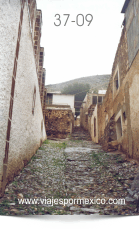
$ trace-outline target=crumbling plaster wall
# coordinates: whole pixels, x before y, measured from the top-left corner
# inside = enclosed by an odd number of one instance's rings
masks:
[[[37,73],[35,60],[33,43],[30,24],[28,6],[26,2],[17,0],[11,1],[2,1],[1,7],[2,17],[0,30],[2,35],[0,39],[0,46],[2,46],[0,57],[0,67],[2,76],[0,82],[0,117],[2,121],[0,127],[0,145],[1,149],[0,156],[0,162],[1,179],[0,189],[2,186],[2,193],[4,190],[5,184],[13,179],[14,176],[20,172],[36,151],[40,145],[46,138],[46,133],[43,118],[40,97]],[[21,9],[21,4],[23,8],[23,12]],[[23,20],[21,19],[23,14]],[[10,119],[10,125],[8,124]]]
[[[10,140],[8,170],[7,175],[9,178],[13,176],[15,172],[23,168],[24,165],[31,157],[36,151],[36,149],[40,146],[40,142],[45,140],[46,137],[41,106],[39,90],[38,83],[37,75],[35,65],[35,58],[34,60],[32,41],[31,41],[29,24],[27,6],[25,5],[23,20],[21,39],[19,56],[17,70],[14,102],[13,111],[13,115],[11,129],[11,136]],[[36,87],[36,96],[34,114],[33,116],[32,112],[32,105],[33,99],[34,87]],[[41,126],[43,122],[43,129]]]
[[[0,35],[1,33],[0,40],[0,92],[0,181],[2,176],[3,170],[3,162],[5,151],[6,135],[7,127],[7,123],[9,115],[9,107],[10,101],[11,87],[13,71],[14,61],[15,52],[18,33],[18,26],[20,18],[20,12],[21,6],[19,1],[14,0],[9,3],[9,0],[1,0],[0,5]]]

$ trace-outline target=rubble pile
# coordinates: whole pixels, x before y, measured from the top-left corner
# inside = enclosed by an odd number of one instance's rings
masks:
[[[46,131],[48,138],[52,139],[53,138],[65,139],[71,132],[72,124],[72,115],[71,110],[60,110],[56,109],[52,110],[53,109],[47,109],[45,115],[45,121]]]

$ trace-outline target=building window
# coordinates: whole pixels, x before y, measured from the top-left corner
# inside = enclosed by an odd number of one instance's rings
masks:
[[[115,74],[113,76],[113,99],[114,99],[118,92],[120,87],[120,79],[119,72],[119,68],[118,65],[115,71]]]
[[[102,103],[102,96],[98,96],[98,103]]]
[[[92,99],[92,104],[95,105],[97,104],[97,96],[93,96]]]
[[[126,120],[126,112],[124,110],[123,115],[123,119],[125,123]]]
[[[53,95],[51,94],[47,94],[46,99],[46,104],[51,105],[52,103]]]
[[[117,91],[119,87],[119,83],[118,70],[117,72],[114,79],[114,85],[115,91]]]

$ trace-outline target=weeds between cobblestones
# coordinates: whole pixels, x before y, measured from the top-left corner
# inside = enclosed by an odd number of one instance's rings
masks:
[[[5,195],[0,200],[0,215],[44,215],[48,214],[53,215],[74,215],[72,214],[81,215],[99,214],[126,215],[138,215],[135,202],[124,204],[126,205],[106,204],[92,204],[80,202],[73,204],[71,203],[73,199],[79,199],[83,200],[88,199],[105,199],[106,201],[111,198],[116,199],[123,199],[126,197],[131,186],[132,181],[137,173],[138,165],[133,161],[129,161],[121,154],[119,152],[111,153],[104,152],[99,144],[94,144],[90,139],[89,135],[81,129],[77,129],[70,137],[69,139],[53,141],[54,140],[46,140],[38,150],[31,160],[21,172],[19,176],[15,177],[14,181],[6,186]],[[49,203],[37,204],[19,204],[18,199],[22,199],[24,198],[35,199],[39,198],[44,199],[48,198],[52,199],[71,199],[69,203],[64,206],[60,203],[53,206]]]

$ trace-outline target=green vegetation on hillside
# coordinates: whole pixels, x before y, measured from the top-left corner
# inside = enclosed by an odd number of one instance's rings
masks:
[[[98,92],[98,90],[107,90],[110,78],[110,75],[106,74],[108,75],[97,75],[85,77],[83,77],[68,81],[61,83],[49,85],[46,85],[47,90],[52,91],[61,91],[61,93],[70,94],[76,94],[75,101],[83,101],[84,98],[87,92],[88,92],[90,88],[92,93],[92,91],[97,94]],[[80,114],[79,112],[80,108],[76,109],[76,113],[74,114],[78,115]],[[81,105],[81,103],[74,102],[76,107]],[[83,92],[84,90],[84,93],[80,93],[81,91]],[[87,86],[88,84],[89,86],[89,87]],[[80,94],[77,93],[79,92]]]
[[[95,75],[93,76],[83,77],[68,81],[61,83],[56,84],[46,85],[47,89],[49,89],[49,91],[61,91],[67,86],[75,83],[88,84],[90,85],[90,87],[93,91],[96,90],[106,90],[110,79],[110,75]]]

